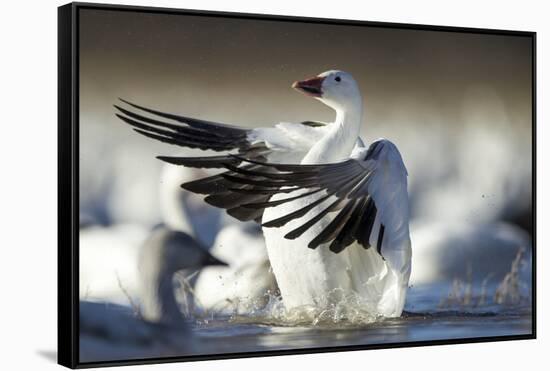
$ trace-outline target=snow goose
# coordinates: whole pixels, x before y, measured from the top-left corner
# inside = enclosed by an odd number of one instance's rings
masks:
[[[183,189],[206,195],[205,202],[226,209],[228,214],[242,221],[253,220],[262,224],[269,258],[285,307],[289,310],[304,308],[327,309],[352,296],[375,315],[390,317],[400,316],[404,305],[411,268],[411,253],[407,185],[407,172],[397,147],[389,140],[379,139],[366,148],[358,135],[362,122],[363,102],[357,83],[349,73],[331,70],[309,79],[293,83],[293,88],[324,103],[336,111],[335,121],[331,123],[306,122],[298,124],[282,123],[270,128],[247,129],[158,111],[122,100],[131,108],[127,109],[116,105],[118,117],[133,127],[135,131],[147,137],[178,146],[218,151],[239,151],[235,154],[198,157],[158,157],[169,163],[191,167],[226,169],[223,173],[183,184]]]
[[[94,302],[81,300],[79,313],[80,341],[80,360],[84,362],[156,356],[179,355],[193,348],[193,343],[189,330],[180,310],[174,294],[173,277],[176,272],[182,269],[197,269],[204,266],[225,264],[211,255],[190,236],[182,232],[176,232],[161,228],[157,228],[143,245],[139,257],[140,286],[139,309],[106,302]]]

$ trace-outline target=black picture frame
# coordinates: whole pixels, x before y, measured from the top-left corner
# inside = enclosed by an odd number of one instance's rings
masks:
[[[88,3],[71,3],[58,8],[58,363],[69,368],[83,368],[104,366],[127,365],[269,356],[407,347],[535,339],[537,326],[536,299],[536,119],[536,32],[457,27],[331,19],[206,11]],[[315,23],[338,25],[372,26],[390,28],[499,35],[512,35],[530,38],[532,47],[532,172],[533,176],[532,191],[533,199],[532,218],[533,222],[532,277],[532,334],[521,335],[421,341],[321,348],[252,352],[198,356],[175,357],[83,363],[79,361],[78,348],[79,310],[79,291],[78,287],[79,271],[79,113],[79,12],[84,9],[113,10],[124,12],[144,12],[154,14],[201,15],[212,17]]]

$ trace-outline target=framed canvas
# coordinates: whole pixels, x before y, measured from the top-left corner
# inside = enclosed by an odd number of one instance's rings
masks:
[[[465,28],[77,3],[59,7],[59,172],[58,321],[59,363],[71,368],[511,340],[536,338],[535,48],[535,32]]]

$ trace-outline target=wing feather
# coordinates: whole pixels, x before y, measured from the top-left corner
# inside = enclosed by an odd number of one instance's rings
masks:
[[[367,249],[373,244],[382,256],[388,224],[395,230],[396,225],[408,225],[408,204],[406,171],[400,155],[394,144],[386,140],[378,140],[369,146],[356,152],[351,159],[339,163],[306,165],[286,164],[274,164],[240,158],[243,162],[258,165],[252,172],[246,169],[237,171],[243,177],[227,175],[225,178],[253,186],[250,192],[254,192],[255,186],[270,187],[292,187],[309,190],[302,195],[307,196],[321,190],[325,191],[326,195],[299,209],[271,221],[264,222],[264,227],[279,227],[304,215],[331,197],[337,197],[329,206],[319,210],[316,215],[285,235],[289,239],[296,239],[332,211],[340,210],[316,237],[309,242],[309,248],[315,248],[329,242],[329,249],[337,254],[355,241]],[[276,201],[273,205],[267,202],[256,206],[275,206],[299,199],[300,195]],[[277,171],[268,175],[265,173],[268,169]],[[243,180],[246,174],[250,177]]]
[[[239,154],[193,157],[180,157],[158,156],[163,161],[175,165],[199,168],[214,168],[225,169],[222,173],[182,184],[182,188],[192,192],[207,195],[205,202],[226,209],[228,214],[240,220],[253,220],[260,222],[265,208],[274,207],[318,194],[320,195],[307,205],[272,220],[263,222],[263,227],[280,227],[295,219],[301,218],[315,208],[320,208],[314,216],[288,233],[284,237],[291,239],[297,238],[330,213],[337,212],[331,221],[308,244],[311,249],[330,242],[329,249],[337,254],[355,241],[367,249],[373,244],[382,256],[386,243],[394,238],[408,238],[408,216],[407,173],[400,154],[394,144],[384,139],[375,141],[367,148],[358,146],[349,160],[330,164],[301,164],[270,162],[277,150],[284,154],[306,152],[329,125],[320,126],[306,122],[295,127],[290,124],[281,124],[273,128],[245,129],[234,126],[167,113],[141,106],[121,99],[131,110],[115,105],[117,116],[141,135],[169,144],[198,149],[229,152],[236,149]],[[272,196],[285,193],[291,196],[271,201]],[[325,201],[329,202],[328,206],[321,206]]]

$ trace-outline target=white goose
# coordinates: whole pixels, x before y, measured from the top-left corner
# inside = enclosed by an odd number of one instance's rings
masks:
[[[403,310],[411,267],[407,181],[407,172],[397,147],[388,140],[380,139],[365,147],[359,136],[362,119],[362,98],[356,82],[349,73],[333,70],[294,84],[294,88],[320,101],[337,111],[334,123],[305,122],[298,124],[281,123],[271,128],[246,129],[157,111],[123,101],[130,106],[151,115],[146,116],[118,106],[118,116],[142,135],[167,143],[186,147],[220,151],[239,150],[238,154],[203,157],[158,157],[172,164],[203,168],[226,168],[224,173],[183,184],[183,188],[197,193],[209,195],[205,199],[209,204],[227,209],[228,214],[240,220],[254,220],[262,224],[270,261],[286,308],[290,310],[304,307],[329,308],[350,295],[360,299],[361,305],[369,308],[374,314],[388,317],[399,316]]]

